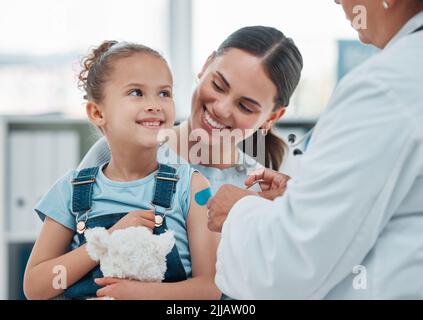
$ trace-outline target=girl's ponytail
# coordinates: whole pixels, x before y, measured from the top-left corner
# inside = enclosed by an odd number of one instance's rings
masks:
[[[102,95],[101,90],[98,90],[99,86],[98,83],[93,83],[93,80],[103,79],[102,74],[102,67],[95,67],[95,64],[97,63],[104,54],[106,52],[114,45],[118,43],[117,41],[113,40],[106,40],[98,47],[93,49],[90,54],[82,59],[81,63],[82,69],[78,76],[79,82],[78,87],[85,92],[84,99],[88,100],[92,99],[96,101],[100,101]]]

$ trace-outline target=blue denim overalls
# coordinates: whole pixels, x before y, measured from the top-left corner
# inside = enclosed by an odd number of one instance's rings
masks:
[[[92,167],[80,171],[78,175],[72,182],[73,187],[72,204],[72,211],[77,215],[76,217],[78,230],[77,235],[80,247],[86,242],[83,232],[86,228],[103,227],[107,229],[111,227],[128,213],[114,213],[91,218],[89,216],[92,204],[92,193],[97,174],[100,167]],[[166,219],[166,211],[172,207],[173,196],[176,190],[176,185],[179,178],[176,174],[176,170],[172,167],[160,164],[155,179],[155,184],[154,197],[152,201],[156,216],[156,226],[154,229],[154,234],[161,234],[167,230]],[[102,287],[93,282],[95,278],[102,278],[103,276],[99,265],[77,282],[64,291],[64,297],[72,299],[84,299],[96,296],[96,291]],[[166,258],[167,268],[163,282],[176,282],[188,279],[175,243],[175,245]],[[157,207],[162,208],[163,212],[158,212]],[[86,219],[80,219],[83,215]]]

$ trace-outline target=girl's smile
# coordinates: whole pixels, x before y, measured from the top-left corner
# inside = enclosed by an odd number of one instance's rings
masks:
[[[136,123],[141,126],[148,129],[153,129],[157,130],[162,128],[165,126],[163,126],[165,122],[164,120],[157,118],[147,118],[145,119],[137,120]]]

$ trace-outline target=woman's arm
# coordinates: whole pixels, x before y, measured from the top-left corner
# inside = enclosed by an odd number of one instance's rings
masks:
[[[190,250],[192,265],[192,278],[184,281],[172,283],[147,283],[136,281],[115,279],[111,278],[103,278],[98,280],[96,284],[108,286],[99,290],[97,294],[99,297],[108,296],[117,299],[220,299],[221,294],[214,282],[216,257],[216,253],[220,235],[209,231],[207,227],[207,208],[196,203],[195,198],[196,193],[209,187],[209,183],[202,175],[194,173],[192,179],[191,198],[187,221],[187,227]]]
[[[84,245],[74,250],[67,253],[70,244],[74,235],[74,231],[67,228],[47,216],[40,234],[35,244],[26,268],[24,278],[24,293],[28,299],[50,299],[64,292],[63,286],[68,287],[83,277],[86,273],[98,264],[89,257]],[[54,285],[56,277],[62,277],[61,288],[55,288]],[[55,269],[59,266],[63,266],[58,269]]]

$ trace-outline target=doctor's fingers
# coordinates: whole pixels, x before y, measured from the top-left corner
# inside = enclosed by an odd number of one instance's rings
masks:
[[[263,191],[258,193],[259,196],[269,200],[273,200],[278,197],[282,196],[285,192],[286,191],[286,187],[281,187],[281,188],[269,190]]]
[[[260,168],[253,171],[248,175],[244,183],[245,183],[245,185],[249,187],[250,186],[258,180],[259,180],[263,179],[261,178],[264,174],[264,168]]]
[[[221,232],[222,227],[225,220],[225,218],[221,216],[217,216],[215,215],[211,212],[209,215],[209,217],[207,225],[208,229],[213,232]]]
[[[277,173],[277,174],[271,177],[270,178],[259,183],[261,190],[264,191],[278,189],[285,187],[286,187],[287,183],[290,178],[290,177],[286,175],[281,173]],[[248,185],[248,181],[246,181],[247,186]],[[255,180],[258,181],[260,180]]]
[[[272,181],[270,188],[270,190],[278,189],[286,187],[287,183],[290,178],[289,176],[282,173],[277,174]]]
[[[265,180],[260,184],[264,186],[269,185],[271,188],[272,184],[277,187],[279,187],[282,183],[288,179],[289,179],[289,176],[273,170],[265,168],[261,168],[261,169],[256,170],[249,174],[249,175],[245,181],[245,184],[248,186],[254,183],[255,181],[260,180]]]
[[[207,209],[212,210],[210,209],[215,208],[216,204],[216,196],[217,195],[213,196],[210,198],[209,199],[206,205],[207,207]]]

